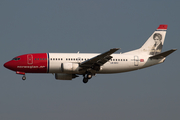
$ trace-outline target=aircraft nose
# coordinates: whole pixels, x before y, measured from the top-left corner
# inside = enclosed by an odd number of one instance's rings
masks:
[[[4,63],[4,67],[7,68],[11,67],[10,66],[9,62],[5,62],[7,63]]]
[[[5,68],[12,70],[14,69],[14,66],[12,62],[10,60],[8,63],[7,61],[4,65]]]

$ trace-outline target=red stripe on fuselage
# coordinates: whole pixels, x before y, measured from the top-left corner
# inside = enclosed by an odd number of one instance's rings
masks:
[[[6,67],[9,69],[13,70],[14,71],[18,71],[28,73],[47,73],[48,65],[48,60],[47,53],[37,53],[33,54],[26,54],[15,57],[17,58],[21,58],[18,60],[12,60],[6,63]]]

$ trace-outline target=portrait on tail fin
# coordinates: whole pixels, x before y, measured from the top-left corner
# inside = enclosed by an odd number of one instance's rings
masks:
[[[155,43],[154,44],[151,50],[150,55],[155,55],[161,52],[163,45],[161,39],[162,41],[162,35],[160,33],[156,33],[153,35],[153,39]]]

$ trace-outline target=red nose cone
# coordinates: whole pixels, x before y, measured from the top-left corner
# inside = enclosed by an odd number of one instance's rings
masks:
[[[4,65],[5,68],[9,68],[9,65],[7,61]]]
[[[10,69],[10,70],[14,70],[14,66],[15,67],[13,63],[11,62],[13,61],[8,61],[10,62],[6,62],[4,65],[4,67]]]

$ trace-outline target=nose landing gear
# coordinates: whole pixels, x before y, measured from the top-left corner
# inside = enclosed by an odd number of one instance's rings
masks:
[[[25,80],[26,79],[25,72],[16,71],[16,75],[17,74],[23,75],[22,80]]]
[[[24,75],[22,78],[22,80],[26,80],[26,76]]]

